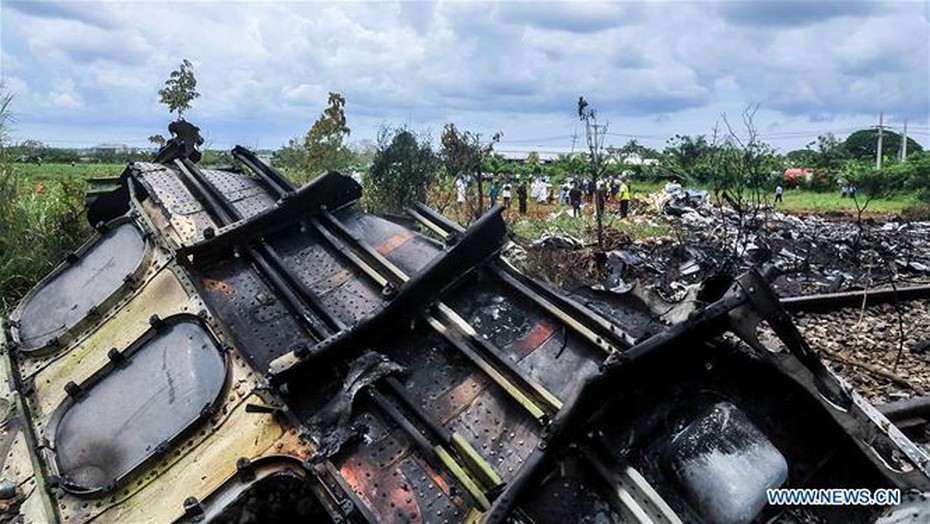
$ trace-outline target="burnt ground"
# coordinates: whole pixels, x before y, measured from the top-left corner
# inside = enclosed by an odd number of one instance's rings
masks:
[[[887,304],[868,307],[864,309],[853,308],[827,313],[796,313],[796,323],[811,345],[818,350],[831,368],[842,376],[875,405],[930,394],[930,300],[903,302],[899,305]]]
[[[715,276],[732,277],[752,267],[773,266],[778,274],[772,285],[780,297],[868,289],[925,284],[930,282],[930,223],[871,218],[860,225],[847,217],[795,216],[772,212],[762,213],[754,220],[748,220],[729,209],[698,206],[665,210],[663,215],[633,216],[633,220],[663,220],[671,227],[672,236],[637,242],[618,231],[607,231],[603,250],[591,245],[581,247],[553,239],[527,247],[517,257],[525,269],[567,290],[590,287],[625,293],[635,284],[642,290],[651,290],[671,305],[690,296],[688,292]],[[875,405],[930,394],[930,300],[861,308],[850,308],[828,313],[797,313],[796,322],[810,344],[817,349],[828,364]]]
[[[681,296],[684,288],[696,285],[717,274],[734,276],[751,267],[772,266],[781,274],[772,284],[781,297],[880,287],[894,281],[900,285],[930,283],[930,222],[880,221],[869,219],[860,226],[854,221],[829,219],[812,215],[802,217],[773,212],[763,213],[751,220],[738,215],[729,208],[703,207],[679,209],[660,216],[635,216],[632,221],[661,220],[672,230],[671,236],[636,241],[620,231],[606,230],[603,248],[563,241],[557,236],[530,246],[520,256],[526,270],[567,289],[588,285],[625,289],[635,281],[672,301]]]

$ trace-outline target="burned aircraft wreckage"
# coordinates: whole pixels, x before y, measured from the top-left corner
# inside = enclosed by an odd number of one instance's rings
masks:
[[[111,188],[92,193],[87,211],[97,233],[32,290],[2,327],[3,484],[0,488],[7,517],[33,522],[152,522],[213,520],[273,479],[289,478],[320,512],[334,522],[746,522],[751,521],[864,522],[927,513],[921,493],[930,491],[930,467],[923,451],[827,368],[809,347],[760,273],[752,271],[700,296],[705,305],[671,326],[659,323],[646,305],[631,296],[583,298],[556,290],[518,271],[500,254],[508,241],[500,208],[464,228],[423,205],[409,210],[409,222],[366,214],[356,204],[362,190],[352,179],[330,172],[299,188],[245,148],[233,149],[240,170],[201,168],[192,129],[175,136],[152,163],[131,163]],[[899,488],[905,499],[897,506],[769,506],[764,493],[772,488]]]

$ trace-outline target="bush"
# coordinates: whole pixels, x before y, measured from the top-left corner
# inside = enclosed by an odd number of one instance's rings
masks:
[[[2,164],[0,168],[0,313],[9,311],[25,293],[60,261],[66,252],[76,249],[87,238],[91,230],[84,217],[84,197],[86,188],[82,180],[72,177],[65,177],[59,180],[38,182],[19,178],[11,164]]]
[[[810,177],[801,177],[799,186],[803,189],[818,192],[827,192],[837,190],[838,186],[838,177],[836,173],[821,169],[815,169]]]
[[[381,213],[402,213],[405,208],[416,202],[425,201],[427,189],[435,179],[438,162],[432,151],[427,137],[418,138],[415,134],[405,128],[391,129],[385,128],[379,133],[378,148],[371,168],[363,180],[364,194],[364,203],[369,210]]]

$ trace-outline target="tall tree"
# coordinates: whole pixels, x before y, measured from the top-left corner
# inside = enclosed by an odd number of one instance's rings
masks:
[[[831,172],[841,169],[849,158],[849,153],[846,147],[845,143],[836,138],[834,134],[829,132],[818,136],[816,141],[809,143],[807,147],[812,151],[810,159],[814,165],[804,167],[812,167],[826,171]]]
[[[682,178],[696,177],[698,168],[713,155],[712,146],[704,135],[693,136],[677,135],[668,140],[663,153],[663,164],[668,170]],[[698,180],[703,183],[707,180]]]
[[[307,158],[304,140],[299,137],[297,138],[291,138],[288,143],[282,146],[272,154],[272,162],[276,167],[283,168],[291,176],[295,176],[305,168],[307,164]],[[300,178],[299,176],[297,182],[305,182]]]
[[[350,135],[350,129],[347,125],[345,113],[345,99],[340,93],[330,92],[328,98],[328,105],[321,115],[314,123],[305,137],[305,144],[307,168],[311,176],[330,170],[337,171],[344,171],[352,165],[354,157],[350,148],[345,143],[345,139]]]
[[[197,83],[190,60],[184,59],[176,70],[172,71],[169,77],[165,82],[164,86],[158,93],[160,97],[160,102],[168,106],[170,112],[178,112],[178,119],[182,119],[184,111],[190,109],[192,101],[201,95],[196,91]]]
[[[842,144],[852,157],[862,160],[874,160],[876,156],[878,132],[877,128],[859,130],[849,135]],[[899,153],[902,136],[895,132],[885,128],[882,133],[882,156],[889,158],[893,158]],[[920,144],[908,137],[907,147],[909,152],[919,152],[923,150]]]
[[[446,174],[454,179],[475,176],[478,186],[478,203],[475,209],[475,216],[480,215],[483,211],[482,170],[485,159],[492,153],[494,145],[500,140],[501,134],[496,132],[488,143],[483,143],[480,134],[465,130],[460,130],[452,123],[448,123],[444,127],[441,139],[442,148],[440,153],[440,157]]]
[[[365,195],[373,211],[380,212],[399,213],[415,202],[424,200],[427,188],[434,179],[438,161],[431,148],[429,138],[419,138],[411,131],[403,127],[394,129],[385,127],[379,131],[377,147],[369,174],[365,179]]]

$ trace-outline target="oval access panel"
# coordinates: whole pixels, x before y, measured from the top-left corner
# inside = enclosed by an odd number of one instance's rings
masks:
[[[193,318],[167,319],[167,325],[136,342],[138,348],[130,353],[128,362],[88,388],[82,397],[67,408],[55,430],[55,449],[60,474],[68,487],[77,490],[107,489],[155,453],[159,445],[168,442],[200,418],[202,411],[217,399],[224,385],[226,371],[225,360],[212,336]]]
[[[145,242],[140,230],[131,222],[125,222],[107,231],[73,263],[68,266],[39,288],[23,304],[19,321],[19,337],[25,351],[40,349],[49,343],[52,339],[65,333],[88,315],[91,308],[100,305],[122,285],[125,277],[134,273],[145,253]]]

